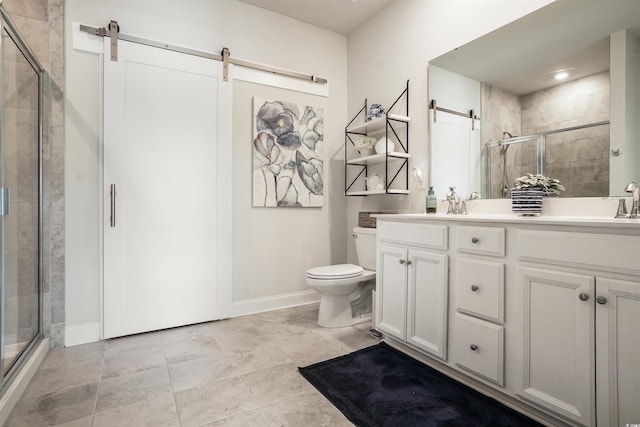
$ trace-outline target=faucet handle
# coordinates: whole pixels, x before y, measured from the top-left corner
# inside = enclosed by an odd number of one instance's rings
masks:
[[[626,218],[627,216],[626,202],[624,198],[620,198],[619,201],[617,212],[615,218]]]

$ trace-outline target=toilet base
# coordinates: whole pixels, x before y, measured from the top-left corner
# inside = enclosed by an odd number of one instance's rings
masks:
[[[353,318],[350,298],[344,296],[339,297],[326,296],[322,295],[320,302],[318,320],[318,325],[322,327],[331,328],[337,328],[351,326],[357,324],[366,322],[372,319],[371,313],[355,317]]]

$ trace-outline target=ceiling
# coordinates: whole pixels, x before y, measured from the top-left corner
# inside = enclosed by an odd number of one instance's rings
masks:
[[[640,0],[575,1],[565,0],[554,2],[499,29],[430,61],[431,64],[501,88],[515,94],[528,94],[558,84],[554,77],[555,71],[564,70],[569,71],[569,81],[604,71],[609,69],[609,35],[622,29],[635,28],[634,33],[640,32]]]
[[[346,35],[358,27],[392,2],[394,0],[239,0],[242,2],[275,12],[331,31]]]

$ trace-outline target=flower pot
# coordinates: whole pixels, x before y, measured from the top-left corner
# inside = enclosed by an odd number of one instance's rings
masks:
[[[384,137],[379,139],[377,143],[375,145],[375,149],[376,153],[381,154],[387,152],[393,152],[395,145],[390,139]]]
[[[362,149],[358,149],[358,151],[361,157],[373,155],[374,153],[374,149],[372,148],[360,148]]]
[[[511,189],[512,207],[512,212],[518,215],[525,216],[539,216],[542,212],[543,197],[545,194],[544,190],[533,188],[526,188],[522,189]]]

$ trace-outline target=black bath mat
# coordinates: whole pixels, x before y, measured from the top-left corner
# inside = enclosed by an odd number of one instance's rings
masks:
[[[326,397],[352,422],[360,427],[371,426],[438,426],[511,427],[540,426],[540,424],[485,396],[417,361],[384,343],[382,343],[350,354],[298,369],[300,373]]]

